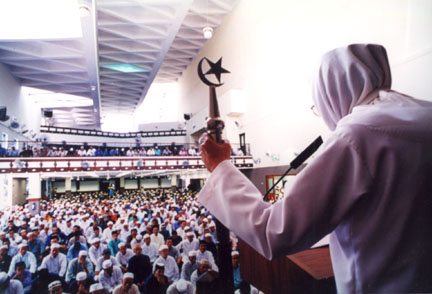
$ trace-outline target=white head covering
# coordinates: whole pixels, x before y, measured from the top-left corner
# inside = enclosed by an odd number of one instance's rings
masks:
[[[126,272],[123,276],[123,279],[125,279],[129,278],[134,279],[134,274],[130,272]]]
[[[176,286],[177,291],[181,293],[186,293],[187,287],[188,285],[186,281],[182,279],[181,279],[177,281]]]
[[[82,271],[84,272],[79,272],[76,276],[76,280],[79,281],[83,281],[87,279],[87,275],[86,272]]]
[[[340,119],[350,113],[355,106],[368,103],[376,97],[380,89],[389,89],[391,85],[391,74],[386,51],[384,47],[380,45],[370,44],[353,44],[346,47],[336,49],[329,52],[323,56],[318,76],[315,81],[313,96],[315,106],[327,125],[331,130],[335,129],[337,124]]]

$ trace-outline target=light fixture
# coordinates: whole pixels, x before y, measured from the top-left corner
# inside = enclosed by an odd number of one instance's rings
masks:
[[[209,39],[212,38],[213,34],[213,28],[209,27],[205,27],[204,29],[203,27],[203,35],[205,39]]]
[[[125,73],[147,72],[149,72],[149,70],[141,67],[130,64],[102,64],[101,67]]]
[[[79,8],[79,14],[81,18],[86,17],[90,14],[90,8],[86,5],[80,5]]]

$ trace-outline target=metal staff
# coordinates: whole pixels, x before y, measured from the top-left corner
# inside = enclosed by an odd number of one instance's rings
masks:
[[[230,72],[221,67],[222,57],[215,64],[206,58],[202,58],[198,65],[198,74],[200,78],[205,84],[209,86],[209,117],[207,121],[207,131],[212,138],[218,143],[222,143],[222,131],[224,127],[224,123],[220,116],[220,115],[215,88],[221,86],[220,79],[221,74]],[[219,242],[217,259],[219,263],[219,282],[221,293],[234,293],[233,269],[231,259],[231,245],[229,231],[222,223],[215,219],[217,232],[217,237]],[[204,76],[209,74],[214,74],[216,77],[219,83],[213,83]],[[203,61],[207,61],[210,68],[206,73],[203,73],[202,68]]]

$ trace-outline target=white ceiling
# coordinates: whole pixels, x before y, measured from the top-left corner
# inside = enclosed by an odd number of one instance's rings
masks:
[[[223,20],[226,14],[231,11],[238,0],[95,0],[78,0],[78,5],[86,4],[90,9],[90,15],[80,18],[84,36],[78,39],[32,40],[0,40],[0,62],[6,65],[12,75],[20,80],[22,85],[56,92],[91,98],[94,106],[69,107],[52,107],[54,114],[53,120],[55,125],[86,128],[99,128],[101,116],[109,114],[132,114],[142,102],[152,82],[174,82],[179,78],[208,40],[203,37],[202,28],[209,26],[216,30]],[[131,64],[147,70],[146,72],[124,73],[107,68],[103,66],[124,63]]]

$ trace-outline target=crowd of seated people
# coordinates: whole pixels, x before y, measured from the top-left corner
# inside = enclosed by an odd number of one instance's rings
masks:
[[[0,157],[69,157],[120,156],[138,157],[141,156],[200,156],[200,149],[192,145],[188,148],[176,145],[174,143],[168,146],[158,146],[156,143],[154,146],[144,147],[121,147],[87,146],[47,146],[43,148],[32,147],[29,145],[23,147],[21,151],[17,150],[13,145],[7,150],[0,146]],[[232,156],[243,156],[244,154],[240,148],[236,151],[232,151]]]
[[[195,201],[196,193],[186,190],[133,190],[120,193],[117,191],[111,198],[104,192],[84,193],[77,193],[67,196],[61,195],[49,200],[42,200],[40,214],[31,216],[28,205],[5,208],[0,213],[0,288],[5,289],[11,293],[104,293],[208,293],[202,286],[218,276],[218,262],[217,258],[218,244],[215,222],[212,215]],[[231,236],[235,287],[240,291],[245,285],[240,276],[237,246],[235,236]]]

